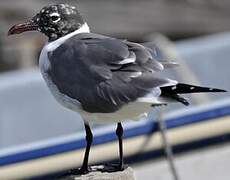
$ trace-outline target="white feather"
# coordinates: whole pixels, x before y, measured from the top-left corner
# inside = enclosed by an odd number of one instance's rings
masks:
[[[133,72],[130,76],[130,78],[136,78],[142,75],[142,72]]]
[[[174,86],[179,83],[175,80],[167,79],[168,81],[169,82],[160,86],[161,87]]]
[[[46,48],[46,51],[52,51],[56,49],[58,47],[68,39],[77,34],[84,33],[88,33],[90,32],[89,27],[87,24],[88,23],[84,23],[80,28],[75,31],[64,36],[54,41],[47,43],[45,47],[43,48]]]
[[[136,61],[136,56],[134,52],[130,52],[130,53],[129,57],[124,59],[125,60],[123,60],[118,63],[122,65],[124,64],[133,63]]]

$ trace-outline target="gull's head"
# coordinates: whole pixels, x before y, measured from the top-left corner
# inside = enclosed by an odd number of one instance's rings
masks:
[[[47,6],[41,9],[39,13],[36,14],[33,18],[28,21],[24,23],[17,24],[15,25],[9,30],[8,35],[17,34],[24,33],[22,32],[29,31],[39,31],[45,34],[49,39],[49,41],[53,41],[70,33],[77,30],[82,29],[82,32],[87,32],[89,31],[88,27],[86,23],[76,8],[67,4],[59,4],[55,5]]]

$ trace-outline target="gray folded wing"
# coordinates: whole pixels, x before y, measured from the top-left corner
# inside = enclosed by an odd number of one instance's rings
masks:
[[[145,47],[139,44],[90,33],[82,33],[69,39],[56,49],[48,54],[51,65],[48,72],[52,80],[56,85],[60,92],[70,97],[78,100],[81,104],[84,110],[90,112],[102,112],[100,113],[114,112],[126,104],[134,101],[141,97],[143,97],[152,91],[156,88],[168,83],[170,83],[168,79],[161,78],[156,76],[155,72],[163,70],[164,68],[162,64],[155,60],[150,51]]]

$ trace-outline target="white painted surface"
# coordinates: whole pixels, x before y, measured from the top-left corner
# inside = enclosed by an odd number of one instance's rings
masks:
[[[175,163],[181,180],[206,180],[204,179],[213,180],[229,180],[230,174],[229,168],[230,166],[230,144],[228,144],[223,146],[219,146],[195,152],[182,155],[175,158]],[[136,173],[137,180],[171,180],[173,179],[168,167],[167,161],[163,160],[155,160],[157,161],[148,162],[134,167],[135,175]]]

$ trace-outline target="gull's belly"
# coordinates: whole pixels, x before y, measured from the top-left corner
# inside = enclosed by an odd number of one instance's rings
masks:
[[[151,107],[150,104],[146,103],[134,102],[123,106],[122,108],[115,112],[111,113],[89,113],[80,109],[76,109],[76,111],[80,113],[80,114],[85,120],[89,121],[106,123],[107,122],[109,123],[114,122],[118,122],[129,119],[130,120],[138,120],[142,117],[147,116],[147,112],[149,111]]]

